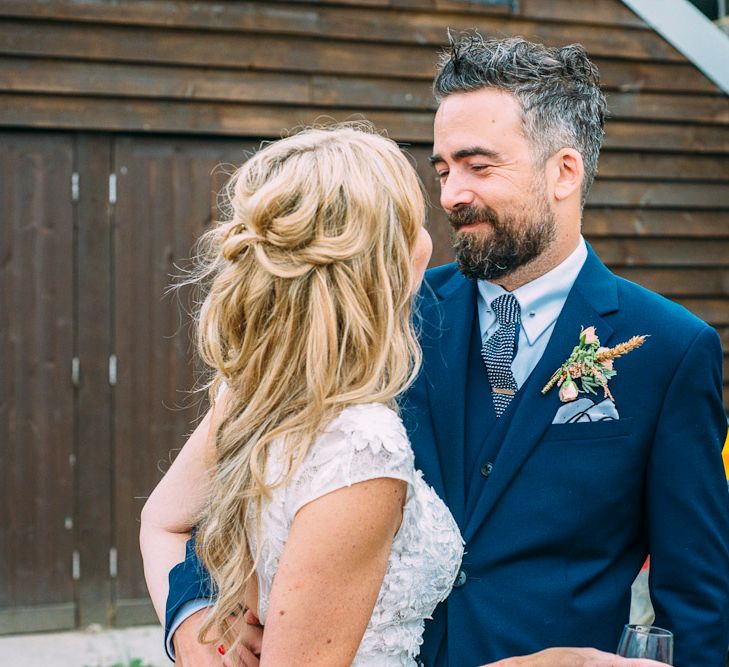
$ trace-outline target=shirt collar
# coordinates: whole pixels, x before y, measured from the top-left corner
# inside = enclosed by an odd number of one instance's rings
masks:
[[[518,288],[512,292],[519,303],[521,311],[521,325],[527,338],[529,345],[533,345],[538,338],[557,320],[572,287],[587,257],[587,247],[582,235],[578,245],[569,256],[553,269],[532,281]],[[499,285],[485,280],[477,280],[480,295],[488,305],[499,295],[507,293],[505,289]]]

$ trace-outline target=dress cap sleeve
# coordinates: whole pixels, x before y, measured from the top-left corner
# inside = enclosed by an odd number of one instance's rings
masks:
[[[372,479],[385,477],[402,480],[409,484],[408,495],[410,494],[415,473],[413,453],[404,427],[399,417],[393,410],[382,404],[365,404],[346,407],[327,427],[324,432],[312,445],[300,467],[296,470],[289,486],[287,502],[287,513],[291,519],[301,507],[315,499],[341,488]]]

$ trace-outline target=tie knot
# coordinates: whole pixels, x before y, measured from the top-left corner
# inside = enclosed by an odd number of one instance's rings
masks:
[[[497,319],[499,325],[503,326],[518,323],[520,322],[520,307],[516,298],[511,294],[504,294],[494,299],[491,303],[491,307]]]

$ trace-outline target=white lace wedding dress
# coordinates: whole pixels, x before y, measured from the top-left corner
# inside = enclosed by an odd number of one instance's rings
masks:
[[[251,535],[254,556],[258,555],[259,617],[265,623],[273,579],[295,514],[305,504],[336,489],[369,479],[388,477],[407,481],[408,488],[401,526],[394,539],[384,580],[369,623],[353,663],[357,667],[376,667],[413,666],[421,644],[424,621],[450,592],[463,555],[463,542],[456,523],[444,503],[424,481],[420,472],[415,470],[413,453],[403,425],[397,414],[382,404],[369,404],[349,407],[336,417],[312,446],[307,456],[288,484],[274,489],[271,500],[263,503],[259,545]],[[283,463],[280,449],[273,445],[268,459],[266,476],[269,483],[280,478]]]

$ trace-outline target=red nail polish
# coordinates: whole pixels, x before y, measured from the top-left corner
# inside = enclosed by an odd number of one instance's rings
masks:
[[[222,656],[224,656],[226,651],[223,644],[219,644],[217,648],[217,652]]]

